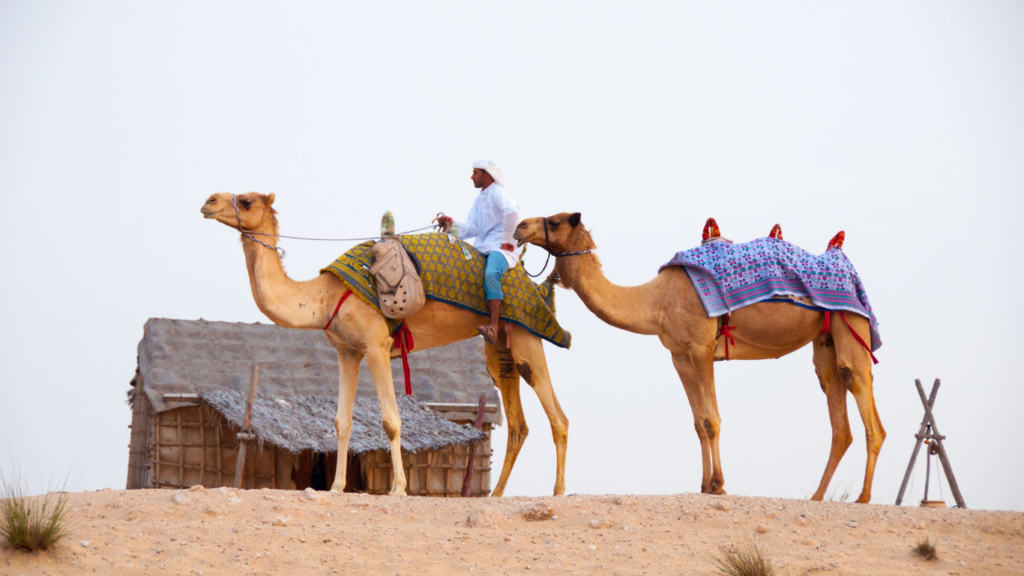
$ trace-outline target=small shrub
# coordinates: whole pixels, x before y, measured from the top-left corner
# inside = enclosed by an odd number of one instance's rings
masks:
[[[923,540],[918,542],[916,548],[917,554],[926,560],[931,561],[938,559],[936,547],[927,537]]]
[[[0,474],[0,535],[12,549],[29,551],[48,550],[70,534],[69,521],[68,494],[64,491],[52,492],[39,496],[27,496],[16,475],[10,482]]]
[[[826,494],[825,499],[826,501],[841,502],[845,502],[849,500],[850,496],[849,490],[849,486],[845,486],[841,488],[836,488],[830,493]]]
[[[721,574],[728,576],[774,576],[775,569],[763,546],[756,541],[749,541],[733,551],[724,547],[720,547],[721,556],[713,556],[713,562]]]

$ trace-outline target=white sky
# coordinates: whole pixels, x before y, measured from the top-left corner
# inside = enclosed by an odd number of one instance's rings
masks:
[[[33,485],[71,469],[78,489],[125,486],[130,413],[124,402],[145,320],[150,317],[266,322],[252,301],[236,233],[198,214],[210,192],[275,191],[284,234],[343,237],[375,234],[383,211],[394,210],[400,230],[425,226],[438,211],[464,216],[476,193],[468,179],[472,159],[489,155],[503,166],[525,217],[579,210],[595,236],[608,278],[624,286],[646,282],[674,253],[697,245],[705,218],[716,216],[726,236],[741,242],[763,236],[779,221],[787,240],[818,253],[840,228],[877,312],[884,343],[875,372],[875,401],[888,435],[874,482],[874,502],[893,503],[923,413],[912,381],[944,379],[935,412],[968,507],[1024,510],[1020,411],[1024,401],[1020,365],[1024,247],[1024,5],[1018,2],[790,3],[348,3],[69,3],[0,1],[0,300],[0,472],[17,465]],[[700,490],[700,451],[682,386],[657,338],[625,333],[602,323],[569,291],[557,292],[560,322],[574,334],[572,351],[546,346],[556,391],[570,422],[567,493],[674,493]],[[735,495],[810,497],[827,460],[831,430],[808,347],[778,361],[716,363],[726,489]],[[509,484],[508,494],[549,495],[554,481],[554,451],[546,418],[525,383],[523,397],[532,431]],[[309,278],[349,246],[285,241],[287,269],[297,279]],[[865,455],[863,426],[853,415],[854,443],[832,481],[834,492],[860,493]],[[495,435],[494,480],[504,452],[504,427]],[[922,497],[923,459],[908,501]],[[543,251],[533,251],[525,264],[539,270]]]

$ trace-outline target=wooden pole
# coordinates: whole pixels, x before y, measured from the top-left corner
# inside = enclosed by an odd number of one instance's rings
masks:
[[[916,436],[916,441],[909,464],[907,469],[895,502],[896,505],[901,505],[901,503],[911,476],[914,465],[927,429],[927,419],[922,421],[918,434]],[[929,407],[934,405],[940,384],[940,379],[936,379],[933,385],[928,402]],[[920,386],[920,380],[915,380],[916,385]]]
[[[916,386],[921,400],[925,407],[926,421],[931,425],[932,431],[931,441],[936,444],[939,458],[958,507],[962,509],[967,508],[960,492],[951,468],[948,458],[944,449],[943,441],[944,437],[940,433],[937,427],[934,416],[928,403],[922,386],[917,379]]]
[[[253,403],[258,381],[258,363],[253,368],[250,393],[248,399],[246,407],[244,426],[243,430],[237,434],[237,453],[236,470],[234,484],[234,488],[240,488],[244,471],[244,464],[248,439],[252,439],[251,428],[251,419]]]
[[[470,447],[469,458],[461,494],[462,497],[468,497],[470,496],[475,460],[475,454],[478,442],[474,442]],[[484,415],[486,402],[486,394],[480,394],[474,428],[478,430],[482,429]]]

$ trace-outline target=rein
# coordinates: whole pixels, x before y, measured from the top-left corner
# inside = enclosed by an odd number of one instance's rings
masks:
[[[547,219],[543,217],[545,236],[545,248],[548,253],[545,263],[541,271],[536,274],[530,274],[525,268],[525,263],[523,267],[528,276],[535,278],[541,276],[546,269],[549,263],[551,255],[549,248],[549,239],[548,232]]]
[[[271,246],[254,237],[253,235],[266,236],[270,237],[312,241],[326,241],[333,242],[354,241],[377,240],[384,238],[383,236],[378,236],[354,238],[322,238],[300,237],[250,231],[242,229],[239,210],[237,200],[233,193],[232,198],[238,224],[237,228],[241,233],[262,246],[275,250],[280,250],[282,259],[285,255],[285,250],[279,247]],[[423,228],[402,232],[395,235],[406,235],[431,229],[435,226],[428,226]]]
[[[524,266],[524,271],[526,271],[527,275],[534,278],[540,276],[546,269],[549,263],[551,256],[558,258],[568,256],[575,256],[588,254],[592,252],[592,249],[576,252],[565,252],[554,254],[550,251],[550,246],[548,228],[547,217],[543,218],[545,237],[545,248],[548,253],[544,266],[541,271],[536,274],[531,274],[525,270],[525,263]]]

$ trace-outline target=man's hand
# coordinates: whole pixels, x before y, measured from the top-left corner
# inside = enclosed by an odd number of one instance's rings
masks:
[[[507,251],[508,252],[512,252],[515,250],[515,246],[513,244],[509,243],[505,243],[500,246],[501,250]]]
[[[436,222],[436,226],[439,231],[443,233],[449,233],[451,227],[454,222],[453,218],[446,216],[442,213],[438,213],[437,217],[432,222]]]

